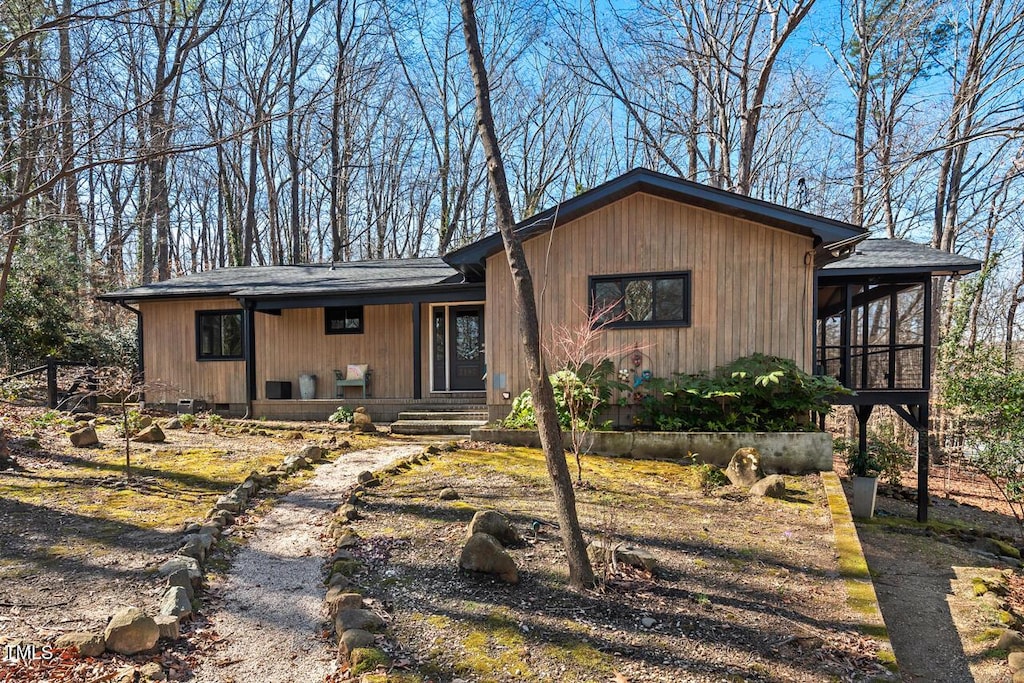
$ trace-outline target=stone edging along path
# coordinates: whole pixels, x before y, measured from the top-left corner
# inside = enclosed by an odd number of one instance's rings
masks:
[[[151,652],[160,640],[172,641],[179,639],[181,623],[188,620],[200,604],[198,595],[204,584],[206,559],[228,527],[234,524],[234,515],[244,511],[252,497],[262,488],[324,460],[322,448],[315,445],[307,445],[285,457],[279,465],[266,467],[261,473],[253,472],[240,484],[218,499],[203,521],[189,524],[184,528],[179,549],[158,567],[157,575],[164,586],[156,609],[143,609],[133,606],[123,607],[112,616],[102,631],[81,631],[66,633],[55,639],[54,648],[75,648],[80,657],[98,657],[107,651],[128,656]],[[151,662],[138,672],[147,680],[162,679],[165,673],[158,663]],[[343,453],[338,459],[344,459],[348,454]]]
[[[850,609],[861,619],[855,626],[864,634],[876,640],[879,645],[878,657],[893,673],[898,673],[898,667],[868,567],[841,482],[835,472],[830,471],[819,473],[824,487],[833,524],[839,572],[845,584]]]
[[[324,593],[324,536],[334,530],[329,513],[345,506],[358,477],[365,481],[376,478],[368,471],[384,469],[396,461],[415,457],[424,449],[422,444],[377,447],[343,454],[333,462],[319,466],[313,478],[298,489],[280,498],[258,523],[243,549],[235,556],[224,584],[216,591],[222,602],[206,614],[223,643],[194,670],[194,683],[218,683],[230,681],[259,681],[263,683],[283,683],[287,681],[318,681],[335,669],[335,652],[328,649],[324,640],[318,638],[325,626]],[[361,610],[379,626],[380,620],[372,611]]]

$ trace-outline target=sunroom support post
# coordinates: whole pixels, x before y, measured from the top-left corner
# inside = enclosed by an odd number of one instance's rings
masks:
[[[858,420],[858,450],[861,456],[866,456],[868,449],[868,442],[867,425],[874,406],[873,404],[854,405],[855,414]]]
[[[415,299],[412,303],[412,325],[413,329],[412,346],[413,360],[412,358],[413,384],[413,398],[418,400],[422,398],[422,344],[421,313],[422,303]]]
[[[917,460],[918,468],[917,521],[923,523],[928,521],[928,509],[930,497],[929,490],[929,470],[930,466],[929,459],[929,404],[925,402],[917,407],[918,455]]]

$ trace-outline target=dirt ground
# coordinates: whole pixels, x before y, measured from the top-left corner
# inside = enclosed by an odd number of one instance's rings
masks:
[[[544,470],[535,452],[480,447],[440,456],[370,491],[365,519],[357,522],[363,571],[356,577],[390,625],[382,644],[391,656],[396,681],[805,681],[885,679],[887,672],[873,642],[859,633],[838,574],[828,513],[818,477],[788,477],[786,501],[752,499],[729,486],[703,494],[691,469],[666,463],[587,458],[586,485],[577,491],[585,534],[631,543],[655,553],[662,566],[654,574],[622,567],[601,575],[602,589],[581,594],[565,591],[565,570]],[[101,428],[101,449],[71,449],[62,424],[45,424],[40,411],[2,406],[0,412],[9,436],[37,438],[38,446],[15,440],[14,454],[22,470],[0,472],[0,638],[47,642],[65,631],[99,628],[116,608],[125,604],[154,605],[160,589],[151,577],[158,559],[175,550],[183,521],[201,517],[218,496],[253,470],[304,445],[338,437],[327,423],[168,432],[169,445],[136,447],[136,476],[130,488],[121,482],[119,445],[111,427]],[[1013,534],[1017,528],[1004,505],[983,481],[937,467],[932,471],[933,527],[917,527],[912,503],[891,497],[880,497],[878,519],[858,527],[904,681],[1009,681],[1005,658],[995,652],[991,616],[971,593],[971,578],[995,565],[950,528]],[[527,536],[526,544],[512,551],[523,577],[515,588],[457,570],[454,557],[473,511],[487,507],[504,510]],[[183,679],[200,662],[220,656],[217,633],[203,614],[188,629],[188,638],[152,657],[180,664]],[[214,572],[229,571],[231,558],[275,499],[302,484],[301,477],[268,494],[245,516],[215,562]],[[95,680],[131,660],[107,656],[92,663],[94,676],[51,680]],[[447,485],[458,489],[461,500],[441,502],[436,494]],[[43,680],[13,676],[0,661],[0,680]],[[1011,601],[1024,605],[1020,580]],[[207,610],[219,609],[215,595]],[[530,524],[542,522],[535,537]],[[304,440],[293,440],[295,426]]]
[[[66,434],[67,425],[42,418],[44,410],[2,407],[2,417],[19,469],[0,472],[0,636],[44,641],[65,632],[101,628],[114,611],[124,605],[150,606],[159,598],[160,586],[151,578],[156,567],[180,546],[181,528],[186,521],[201,520],[218,497],[244,479],[249,472],[277,462],[304,444],[329,438],[329,434],[306,432],[304,440],[295,440],[294,429],[261,429],[267,436],[254,435],[231,428],[218,429],[168,430],[165,444],[132,444],[133,477],[129,485],[123,477],[123,445],[111,424],[99,427],[100,447],[73,449]],[[303,482],[300,475],[260,498],[268,501]],[[241,516],[237,534],[244,535],[249,514]],[[330,430],[330,424],[297,426]],[[35,439],[39,447],[25,445],[25,437]],[[359,441],[343,434],[356,448]]]
[[[952,464],[932,468],[929,484],[934,503],[929,507],[930,526],[916,524],[916,504],[888,491],[878,499],[875,520],[857,523],[857,528],[904,682],[958,683],[966,680],[981,683],[1009,683],[1011,677],[1004,653],[994,648],[1001,624],[998,613],[973,593],[972,578],[1011,568],[980,552],[971,536],[993,532],[1022,545],[1019,528],[1008,506],[991,483],[982,477]],[[916,474],[907,472],[904,477],[905,491],[916,490]],[[1024,600],[1019,580],[1009,602]],[[1024,576],[1019,568],[1014,568],[1018,577]]]
[[[663,462],[585,457],[583,474],[588,485],[577,490],[577,504],[585,536],[634,545],[655,554],[660,566],[652,573],[625,567],[598,571],[601,589],[578,594],[566,589],[565,559],[557,531],[548,523],[554,519],[542,457],[535,451],[475,445],[416,467],[367,492],[365,519],[353,524],[364,540],[354,551],[366,563],[355,579],[387,609],[389,632],[383,646],[411,681],[817,681],[886,679],[888,673],[876,651],[876,643],[857,632],[862,616],[852,612],[837,567],[830,517],[818,476],[786,477],[787,492],[784,500],[753,498],[730,485],[702,493],[693,467]],[[524,544],[509,551],[520,569],[520,583],[512,587],[489,577],[458,571],[455,559],[475,509],[495,508],[505,513],[526,536]],[[457,501],[440,501],[439,492],[452,486],[460,493]],[[542,524],[534,537],[530,526],[534,519]]]

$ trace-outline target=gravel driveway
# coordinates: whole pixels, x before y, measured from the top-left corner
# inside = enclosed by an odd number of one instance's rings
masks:
[[[322,606],[325,593],[321,572],[325,551],[320,537],[330,512],[339,504],[341,493],[353,484],[359,471],[379,469],[394,461],[412,456],[422,450],[422,444],[381,447],[344,454],[333,463],[322,465],[307,485],[283,497],[257,525],[254,534],[246,546],[235,558],[227,580],[218,592],[221,598],[216,611],[209,614],[214,629],[224,641],[214,656],[206,658],[194,674],[196,683],[240,683],[254,681],[262,683],[310,682],[321,681],[331,670],[336,651],[316,633],[327,618]]]

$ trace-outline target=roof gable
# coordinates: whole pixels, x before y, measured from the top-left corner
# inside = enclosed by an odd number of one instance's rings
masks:
[[[636,193],[644,193],[685,204],[726,214],[814,238],[816,245],[837,242],[865,233],[865,229],[851,224],[822,217],[642,168],[637,168],[592,189],[549,208],[518,223],[515,228],[517,235],[524,241]],[[481,274],[487,258],[503,248],[500,234],[495,233],[447,254],[444,260],[465,273]]]

